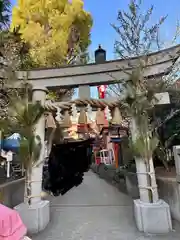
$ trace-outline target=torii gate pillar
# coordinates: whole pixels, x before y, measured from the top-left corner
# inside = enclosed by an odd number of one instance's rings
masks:
[[[30,234],[35,234],[45,229],[48,224],[50,220],[50,206],[49,201],[41,199],[42,184],[42,180],[43,162],[45,154],[44,153],[44,149],[45,127],[45,116],[42,116],[41,118],[35,127],[36,128],[35,133],[37,136],[38,134],[41,139],[42,147],[41,151],[37,165],[32,168],[31,182],[31,186],[32,202],[30,207],[27,203],[22,203],[19,205],[15,207],[15,209],[20,215]],[[37,101],[41,102],[42,106],[44,106],[46,97],[46,92],[48,91],[44,88],[38,87],[34,88],[33,89],[33,102],[37,102]]]
[[[78,94],[80,99],[89,99],[91,97],[90,90],[90,86],[88,85],[81,85],[83,86],[79,86],[79,93]]]

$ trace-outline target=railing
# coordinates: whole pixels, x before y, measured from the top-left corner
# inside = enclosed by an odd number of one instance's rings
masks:
[[[113,163],[115,160],[114,153],[112,149],[104,149],[100,151],[100,159],[101,163],[105,163],[103,164],[108,165],[114,164]]]

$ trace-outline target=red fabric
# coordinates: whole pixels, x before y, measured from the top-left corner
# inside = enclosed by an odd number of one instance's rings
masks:
[[[27,230],[21,219],[19,215],[16,211],[9,208],[1,204],[0,205],[0,240],[19,240],[25,236],[27,232]]]
[[[100,157],[96,157],[96,163],[98,166],[101,162],[101,158]]]

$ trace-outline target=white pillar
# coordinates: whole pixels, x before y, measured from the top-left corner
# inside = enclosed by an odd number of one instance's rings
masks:
[[[176,170],[176,174],[177,182],[179,182],[180,184],[180,146],[173,146],[173,151],[175,163]]]
[[[173,146],[173,151],[175,164],[176,172],[176,180],[178,184],[177,184],[179,195],[180,193],[180,145],[176,146]]]
[[[45,116],[42,116],[36,126],[36,135],[40,136],[42,145],[42,147],[39,159],[38,162],[41,164],[37,164],[37,167],[33,167],[32,172],[32,184],[31,182],[32,197],[31,202],[34,203],[41,201],[42,182],[42,175],[43,165],[45,146],[44,147],[45,135]],[[45,88],[34,88],[33,91],[33,102],[41,101],[42,106],[44,106],[46,98],[47,89]]]

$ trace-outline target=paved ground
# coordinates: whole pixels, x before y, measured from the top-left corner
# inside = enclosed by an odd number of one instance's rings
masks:
[[[180,224],[175,224],[175,229],[171,234],[163,236],[145,236],[137,231],[134,222],[133,217],[132,200],[127,196],[120,192],[114,187],[110,185],[91,172],[86,174],[83,184],[78,187],[73,189],[63,196],[51,199],[51,222],[44,232],[32,238],[34,240],[152,240],[180,240]]]

